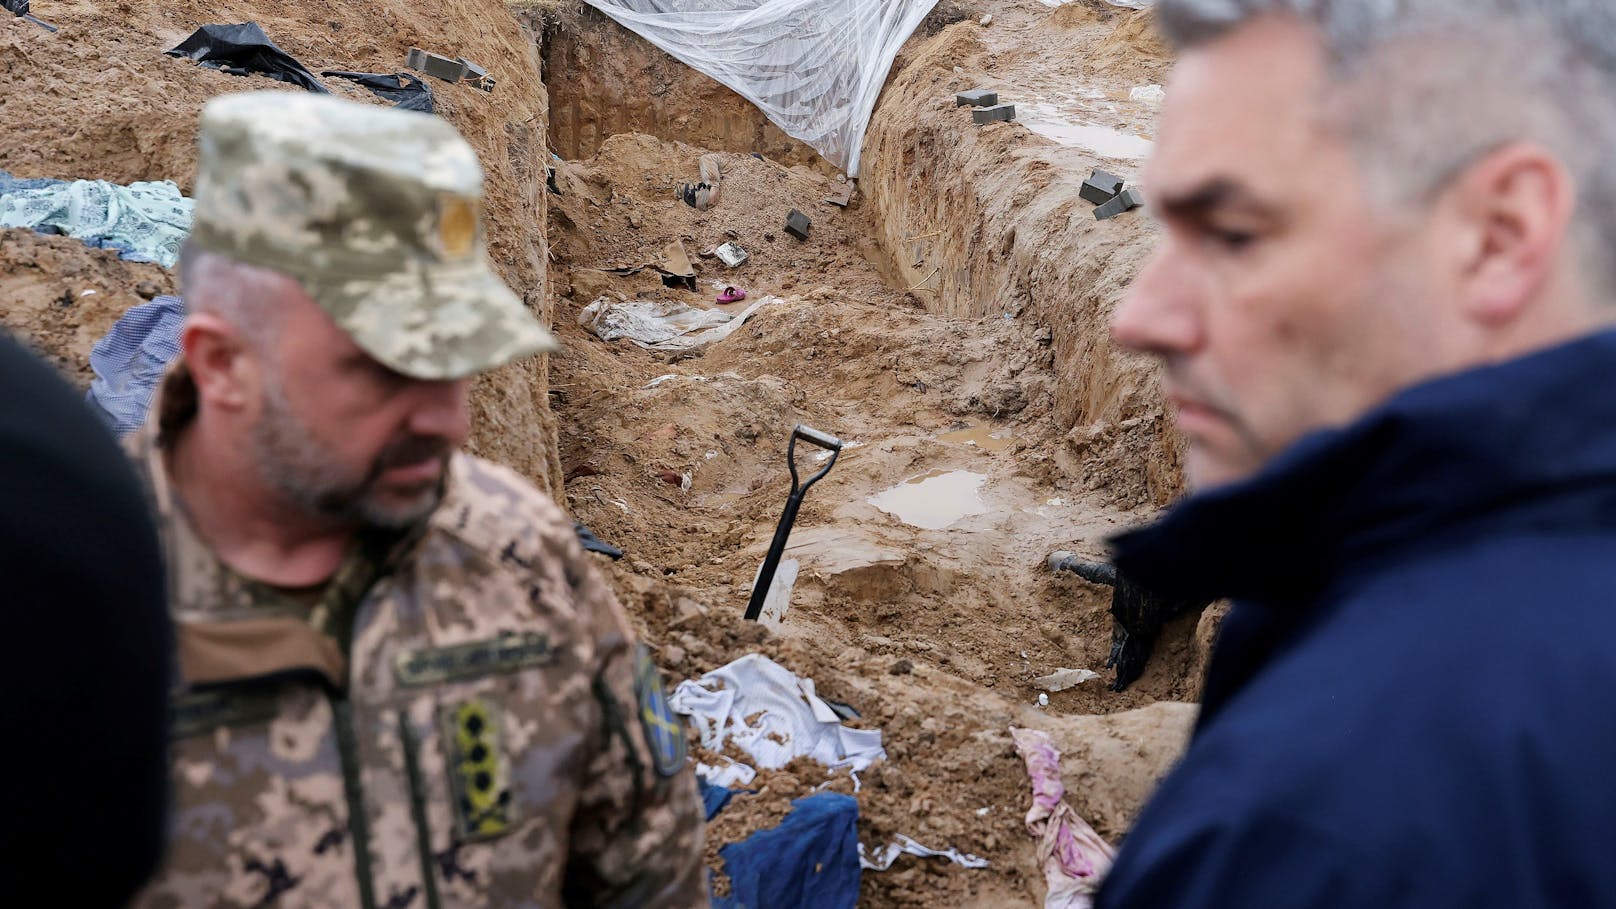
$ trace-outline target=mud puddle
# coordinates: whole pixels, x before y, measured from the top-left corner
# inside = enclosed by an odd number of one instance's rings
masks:
[[[1036,101],[1018,104],[1017,120],[1030,130],[1065,146],[1080,148],[1101,156],[1118,160],[1137,161],[1148,157],[1154,144],[1151,140],[1137,134],[1097,124],[1073,120],[1055,105]]]
[[[984,424],[967,426],[938,436],[939,441],[955,444],[971,446],[989,453],[998,453],[1009,449],[1017,440],[1015,436],[1007,431],[996,430],[992,427]]]
[[[908,524],[928,530],[946,529],[967,517],[985,514],[989,511],[980,491],[987,479],[986,475],[964,470],[945,470],[937,469],[910,479],[866,500],[870,504]]]

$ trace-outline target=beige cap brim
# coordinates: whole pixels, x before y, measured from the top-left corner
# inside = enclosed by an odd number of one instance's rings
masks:
[[[359,347],[393,370],[420,380],[451,380],[483,372],[528,355],[561,350],[561,346],[509,288],[493,272],[486,258],[476,257],[462,263],[419,263],[382,278],[328,279],[300,277],[305,288]]]

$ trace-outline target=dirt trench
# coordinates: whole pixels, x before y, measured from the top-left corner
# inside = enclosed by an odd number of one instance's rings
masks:
[[[1148,125],[1151,112],[1112,97],[1155,74],[1164,60],[1131,18],[1085,0],[1052,12],[1033,0],[945,1],[904,49],[870,129],[862,190],[845,210],[823,200],[842,187],[828,167],[729,93],[572,0],[507,5],[493,0],[190,2],[43,0],[33,6],[59,33],[0,15],[0,168],[22,177],[192,180],[197,111],[210,96],[285,85],[205,69],[160,55],[202,23],[254,20],[311,69],[395,70],[409,46],[467,55],[496,72],[496,92],[434,84],[441,112],[471,140],[488,172],[489,232],[496,267],[567,343],[563,353],[510,366],[477,383],[473,450],[519,468],[628,556],[608,566],[614,583],[673,683],[757,651],[773,657],[883,731],[890,760],[870,769],[859,792],[861,841],[874,848],[900,833],[990,859],[980,871],[913,856],[863,878],[864,906],[1036,906],[1044,887],[1023,822],[1029,784],[1006,731],[1011,724],[1048,729],[1064,753],[1068,799],[1107,838],[1120,839],[1154,782],[1183,747],[1209,631],[1190,616],[1169,626],[1147,675],[1122,695],[1091,682],[1037,703],[1030,679],[1060,667],[1101,669],[1109,643],[1108,591],[1040,569],[1050,548],[1101,552],[1105,535],[1144,518],[1177,488],[1176,456],[1143,367],[1105,347],[1103,319],[1142,256],[1150,229],[1136,217],[1096,227],[1072,198],[1089,158],[1017,124],[976,129],[951,103],[954,90],[981,84],[1115,127]],[[89,348],[127,307],[174,288],[172,273],[59,237],[0,230],[0,321],[87,386]],[[675,360],[589,334],[576,321],[600,297],[711,304],[716,282],[779,298],[706,354]],[[808,498],[788,552],[802,567],[785,624],[774,631],[738,619],[786,493],[785,437],[801,421],[853,442]],[[710,832],[715,853],[826,781],[801,766],[762,778],[758,795],[736,799]],[[699,293],[671,290],[651,271],[620,277],[603,269],[652,263],[670,240],[682,239],[697,263]],[[674,200],[675,187],[695,180],[701,155],[717,154],[724,179],[719,203],[703,213]],[[882,498],[897,489],[954,513],[916,518]],[[700,253],[733,238],[752,258],[735,271]],[[814,220],[806,243],[783,232],[784,211],[795,206]],[[1066,81],[1092,86],[1102,99],[1058,96]],[[962,481],[965,491],[936,495],[924,480]],[[559,195],[543,190],[552,165]],[[336,81],[335,91],[376,103]]]
[[[566,350],[553,358],[552,387],[568,508],[604,538],[627,550],[613,577],[672,680],[691,678],[752,651],[770,655],[884,730],[890,756],[860,791],[862,841],[873,847],[899,833],[990,858],[990,869],[966,870],[937,859],[902,858],[889,872],[865,872],[862,904],[874,906],[1039,905],[1044,887],[1022,819],[1028,782],[1006,732],[1011,724],[1050,729],[1066,753],[1069,799],[1105,835],[1118,839],[1187,733],[1209,630],[1187,616],[1168,627],[1146,676],[1121,695],[1092,682],[1037,703],[1030,679],[1058,668],[1102,668],[1110,642],[1109,591],[1042,571],[1043,554],[1063,546],[1101,554],[1105,536],[1143,519],[1178,489],[1177,458],[1147,366],[1110,350],[1103,324],[1152,237],[1138,215],[1097,226],[1075,191],[1092,160],[1019,127],[974,128],[952,93],[998,77],[1013,60],[1036,72],[1038,56],[993,49],[993,40],[1085,52],[1112,42],[1137,57],[1157,53],[1127,32],[1134,20],[1085,6],[1083,18],[1026,2],[944,8],[943,15],[972,20],[991,10],[1004,26],[931,21],[904,49],[871,127],[862,190],[845,210],[825,201],[843,186],[823,164],[806,160],[739,98],[601,17],[549,3],[526,14],[558,105],[551,143],[561,153],[549,215],[555,321]],[[787,492],[786,437],[798,422],[837,434],[851,444],[808,497],[786,552],[802,567],[784,624],[771,630],[739,620]],[[599,339],[578,323],[590,303],[644,300],[740,311],[761,298],[778,298],[700,356],[671,356]],[[797,766],[731,806],[712,833],[719,842],[738,840],[823,782]],[[667,287],[653,268],[672,240],[682,241],[697,268],[697,291]],[[696,181],[703,156],[722,170],[720,201],[702,212],[675,199],[679,185]],[[727,240],[741,244],[751,259],[733,270],[706,253]],[[813,219],[809,240],[799,242],[782,229],[792,207]],[[727,284],[745,288],[748,301],[719,307],[713,296]],[[922,507],[918,516],[892,504],[894,494]]]
[[[1096,166],[1136,182],[1154,113],[1153,105],[1128,98],[1131,88],[1165,80],[1167,51],[1149,31],[1148,13],[1120,9],[1096,0],[1077,0],[1051,12],[1040,4],[1004,4],[990,28],[968,20],[951,25],[937,38],[906,50],[900,70],[889,80],[866,139],[866,190],[884,248],[933,312],[968,317],[1003,315],[1048,326],[1055,357],[1054,418],[1065,434],[1048,450],[1065,476],[1120,506],[1163,505],[1182,491],[1178,449],[1148,365],[1110,346],[1106,320],[1147,253],[1155,227],[1138,214],[1098,223],[1077,190]],[[954,93],[984,87],[1018,108],[1018,122],[975,127]]]

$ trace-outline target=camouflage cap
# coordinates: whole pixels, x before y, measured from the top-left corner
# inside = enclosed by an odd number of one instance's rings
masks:
[[[448,123],[434,116],[304,93],[261,91],[217,97],[203,107],[192,241],[201,248],[294,277],[357,345],[393,370],[421,379],[456,379],[559,345],[494,272],[486,251],[481,214],[483,174],[471,147]]]

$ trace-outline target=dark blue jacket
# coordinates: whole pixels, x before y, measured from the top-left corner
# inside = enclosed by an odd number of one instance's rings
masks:
[[[1306,437],[1252,480],[1191,497],[1155,525],[1114,540],[1119,568],[1161,593],[1235,599],[1209,668],[1201,717],[1187,755],[1142,813],[1097,901],[1100,909],[1403,907],[1616,907],[1616,474],[1616,333],[1605,333],[1504,364],[1448,377],[1407,390],[1350,427]]]

